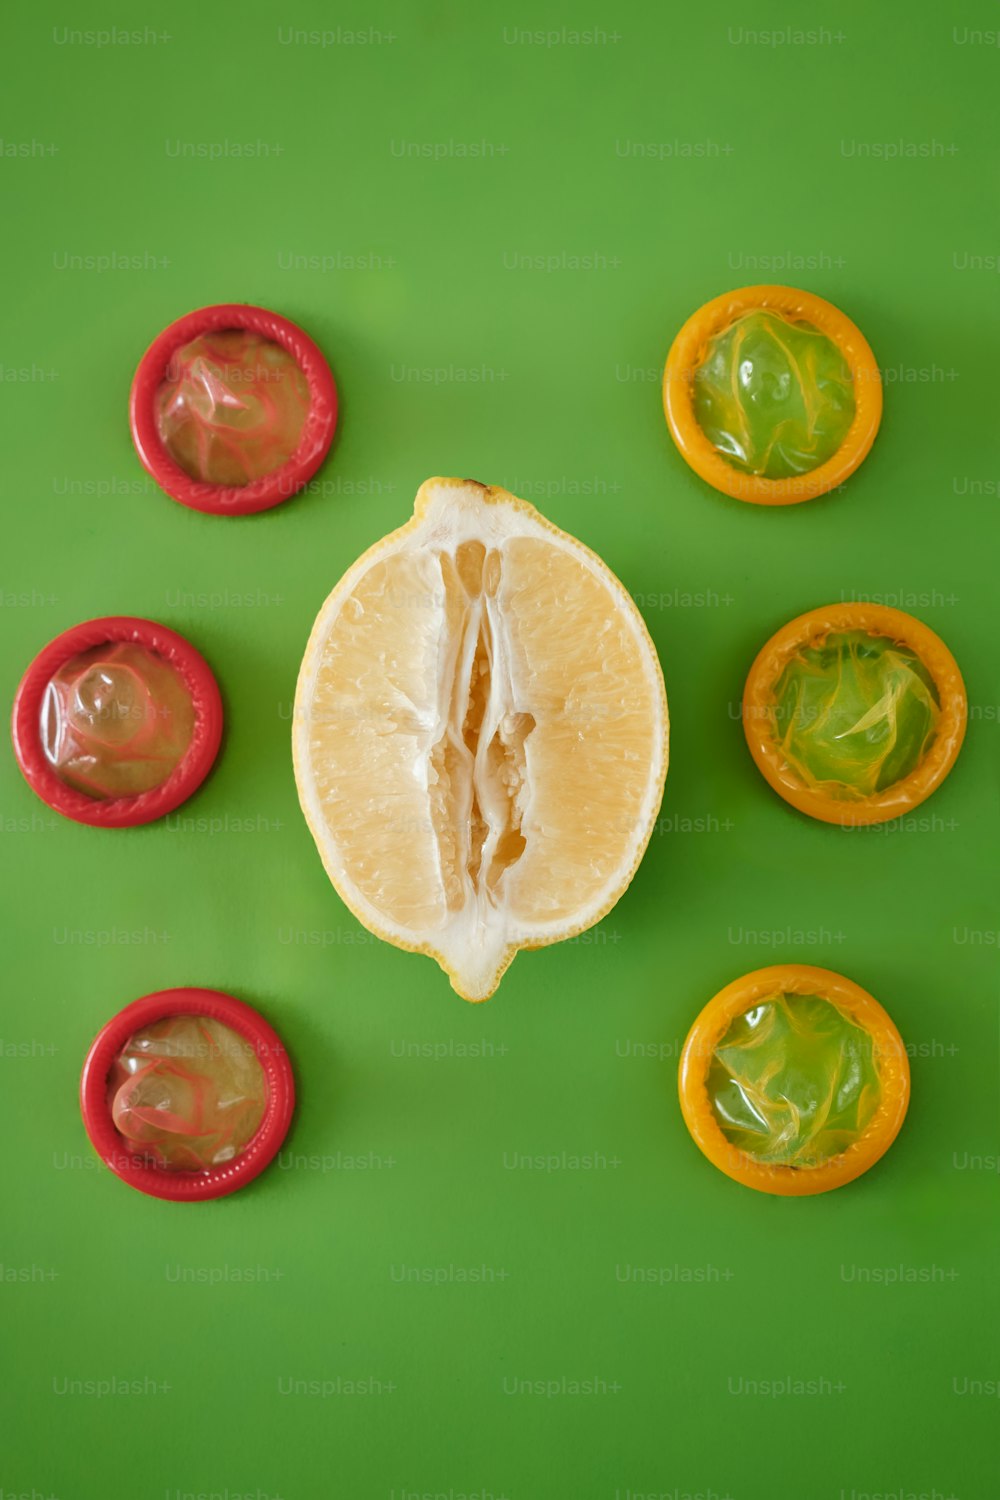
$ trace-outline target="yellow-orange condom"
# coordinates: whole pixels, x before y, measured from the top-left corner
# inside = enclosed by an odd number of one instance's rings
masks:
[[[753,1189],[783,1196],[811,1195],[839,1187],[865,1172],[885,1153],[900,1129],[909,1101],[909,1070],[904,1044],[889,1016],[873,997],[845,977],[814,966],[790,964],[760,969],[729,984],[703,1009],[687,1038],[681,1057],[679,1087],[683,1117],[698,1147],[723,1173]]]
[[[869,345],[851,320],[825,300],[794,288],[766,285],[744,288],[711,300],[690,317],[678,334],[667,358],[663,394],[666,418],[675,443],[688,464],[713,487],[733,497],[758,504],[785,505],[810,499],[840,485],[864,459],[878,430],[882,406],[880,374]]]
[[[925,625],[902,612],[880,606],[842,604],[817,609],[786,624],[762,649],[749,672],[744,695],[744,729],[752,756],[768,783],[795,808],[823,821],[849,826],[879,823],[903,815],[928,797],[947,775],[959,752],[966,725],[966,700],[960,670],[943,642]]]

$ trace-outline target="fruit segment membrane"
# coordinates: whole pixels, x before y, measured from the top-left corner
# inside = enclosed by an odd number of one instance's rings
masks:
[[[724,459],[738,469],[763,478],[782,479],[810,472],[833,457],[841,446],[854,419],[856,404],[850,367],[837,345],[810,322],[789,320],[775,311],[759,309],[746,313],[709,340],[693,378],[694,413],[699,426]]]
[[[191,743],[195,725],[195,710],[187,684],[171,663],[157,653],[131,642],[110,642],[74,656],[55,673],[43,694],[39,726],[41,741],[49,765],[65,784],[97,800],[136,795],[161,787],[179,765]]]
[[[637,863],[661,794],[665,751],[665,707],[658,665],[632,601],[587,550],[544,523],[528,505],[481,503],[471,482],[467,493],[443,491],[425,513],[425,524],[358,563],[328,602],[317,663],[299,679],[297,764],[309,767],[299,790],[334,883],[368,926],[403,946],[428,948],[467,998],[485,998],[517,947],[554,941],[596,921],[619,894]]]
[[[814,1167],[843,1152],[859,1137],[878,1106],[881,1090],[871,1036],[824,997],[779,993],[734,1019],[715,1048],[705,1083],[717,1123],[734,1148],[766,1163],[804,1168]]]
[[[167,1170],[209,1171],[235,1159],[248,1147],[263,1119],[268,1097],[265,1075],[251,1042],[212,1017],[183,1015],[160,1020],[134,1033],[116,1058],[108,1080],[109,1109],[126,1148]]]
[[[156,419],[160,438],[173,459],[192,479],[216,486],[243,487],[285,465],[297,449],[310,406],[309,382],[292,355],[279,344],[246,330],[225,330],[200,335],[174,353],[156,396]]]
[[[933,678],[916,653],[896,641],[859,631],[833,632],[809,644],[804,644],[783,670],[774,687],[770,713],[774,736],[787,762],[805,784],[843,800],[855,800],[877,794],[913,772],[921,762],[934,738],[941,710]]]

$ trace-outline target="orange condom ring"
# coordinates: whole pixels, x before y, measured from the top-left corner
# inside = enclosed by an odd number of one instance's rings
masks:
[[[750,972],[726,986],[702,1009],[686,1039],[679,1064],[679,1095],[683,1118],[699,1150],[724,1174],[748,1187],[779,1196],[804,1196],[829,1191],[858,1178],[880,1159],[896,1138],[907,1112],[910,1090],[909,1062],[900,1034],[883,1007],[856,983],[832,971],[807,965],[779,964]],[[842,1071],[809,1077],[820,1055],[808,1027],[818,1021],[819,1038]],[[859,1067],[868,1073],[854,1100],[841,1107]],[[739,1129],[738,1111],[745,1107],[751,1130]],[[803,1129],[803,1116],[816,1104],[810,1124],[811,1140]],[[778,1021],[766,1036],[768,1020]]]
[[[663,397],[666,420],[675,444],[688,465],[712,487],[738,500],[765,505],[790,505],[809,500],[840,486],[861,464],[874,442],[882,416],[882,378],[870,346],[856,325],[835,306],[812,293],[780,285],[758,285],[731,291],[704,304],[682,326],[671,347],[664,372]],[[840,363],[844,397],[853,407],[853,416],[841,400],[838,419],[816,465],[778,478],[747,470],[724,456],[724,449],[710,439],[696,415],[696,383],[718,341],[742,319],[756,313],[778,319],[796,337],[803,333]],[[764,371],[763,382],[740,416],[800,368],[792,356],[787,371]],[[737,381],[729,394],[737,398]],[[811,400],[805,395],[807,415]],[[737,360],[733,370],[744,368]]]
[[[907,814],[935,791],[953,767],[963,741],[967,719],[966,693],[959,666],[943,641],[926,624],[895,608],[871,604],[843,603],[817,608],[787,623],[762,647],[747,676],[743,701],[743,725],[748,746],[761,775],[786,802],[811,817],[844,827],[876,825]],[[824,653],[829,659],[826,686],[821,680]],[[861,777],[851,782],[851,756]]]

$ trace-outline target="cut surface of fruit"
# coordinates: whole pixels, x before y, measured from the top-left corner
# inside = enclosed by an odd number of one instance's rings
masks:
[[[353,913],[378,937],[437,958],[464,999],[487,999],[518,949],[544,946],[576,934],[600,919],[623,893],[638,866],[658,811],[667,764],[667,702],[656,653],[633,600],[597,556],[506,491],[463,480],[434,479],[421,486],[412,521],[374,546],[346,573],[319,613],[300,672],[294,713],[293,746],[299,796],[328,873]]]

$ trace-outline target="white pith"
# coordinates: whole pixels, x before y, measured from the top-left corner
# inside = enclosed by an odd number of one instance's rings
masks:
[[[490,498],[473,482],[431,481],[421,489],[415,520],[380,543],[348,570],[326,602],[316,621],[299,679],[294,715],[293,742],[300,797],[329,875],[354,913],[372,930],[400,946],[429,952],[447,969],[460,993],[473,1000],[488,995],[517,948],[541,946],[582,930],[605,914],[628,882],[649,836],[661,797],[666,755],[666,710],[659,665],[637,609],[616,578],[586,548],[549,525],[521,501]],[[638,646],[656,720],[643,798],[612,872],[581,907],[548,920],[520,918],[511,907],[523,837],[531,837],[534,794],[532,767],[535,716],[530,683],[521,683],[503,602],[505,550],[513,539],[535,538],[572,555],[613,598],[616,615]],[[359,890],[326,817],[314,764],[315,700],[324,646],[337,619],[370,570],[400,553],[417,560],[429,579],[444,570],[435,620],[444,624],[446,601],[461,600],[461,627],[437,631],[436,703],[414,704],[406,729],[420,742],[412,771],[426,803],[443,912],[434,922],[409,925],[396,920]],[[470,578],[481,555],[483,591],[459,596],[454,587],[458,571]],[[479,702],[472,690],[477,658],[488,663],[488,690]],[[445,827],[434,815],[443,797],[456,812]]]

